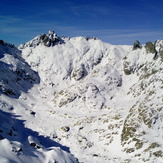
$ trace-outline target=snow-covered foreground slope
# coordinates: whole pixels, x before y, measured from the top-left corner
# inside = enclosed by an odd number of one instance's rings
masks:
[[[1,118],[0,138],[1,148],[0,157],[4,160],[19,162],[23,160],[27,162],[63,162],[82,162],[86,163],[121,162],[161,162],[163,157],[163,112],[162,108],[163,104],[162,98],[163,74],[162,56],[163,52],[163,41],[158,41],[154,44],[138,45],[133,48],[132,46],[116,46],[105,43],[95,38],[80,37],[72,38],[61,38],[52,32],[47,35],[42,35],[38,36],[29,42],[19,47],[19,50],[7,46],[1,45],[0,56],[0,64],[2,65],[0,70]],[[154,45],[154,51],[150,49]]]
[[[45,162],[49,163],[53,162],[63,162],[61,163],[70,162],[78,162],[78,160],[71,155],[68,147],[64,146],[57,142],[51,139],[47,136],[41,135],[34,129],[38,128],[33,123],[33,128],[30,129],[26,124],[27,119],[32,123],[32,119],[36,116],[36,112],[32,111],[33,107],[32,101],[27,99],[30,97],[33,101],[36,98],[31,96],[33,95],[27,92],[40,83],[40,79],[38,74],[30,68],[30,67],[20,56],[20,52],[16,48],[10,47],[6,44],[7,45],[0,45],[0,162],[3,163],[11,162],[12,163],[27,163],[31,162],[36,163]],[[32,105],[29,108],[28,105]]]

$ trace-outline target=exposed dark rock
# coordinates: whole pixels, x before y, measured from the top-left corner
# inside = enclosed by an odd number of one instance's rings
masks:
[[[155,45],[151,42],[147,42],[145,46],[147,53],[156,53]]]
[[[30,111],[30,114],[34,116],[36,115],[36,112],[32,111]]]
[[[43,42],[44,46],[51,47],[49,46],[54,46],[55,44],[63,42],[63,40],[59,37],[57,35],[54,31],[49,31],[47,35],[46,34],[42,34],[40,37],[41,42]]]
[[[65,126],[61,127],[61,130],[65,132],[67,132],[71,129],[70,128],[69,126]]]
[[[138,40],[137,39],[134,43],[133,48],[133,50],[140,49],[142,48],[142,46]]]

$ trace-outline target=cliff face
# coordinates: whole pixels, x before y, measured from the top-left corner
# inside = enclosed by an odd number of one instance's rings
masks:
[[[15,54],[18,56],[17,62],[9,57],[5,59],[10,53],[3,56],[0,60],[4,64],[15,65],[24,72],[23,78],[15,71],[12,83],[16,83],[15,79],[18,77],[23,81],[21,87],[17,87],[19,91],[19,95],[17,99],[1,91],[2,96],[1,101],[11,105],[13,109],[6,112],[13,112],[24,120],[27,127],[61,145],[63,151],[65,146],[70,148],[69,152],[81,161],[86,162],[106,162],[110,161],[115,162],[150,162],[155,161],[160,162],[163,155],[162,132],[163,134],[162,87],[163,68],[162,61],[163,41],[159,40],[154,43],[149,43],[142,45],[137,41],[133,46],[117,46],[104,43],[96,38],[81,37],[71,38],[65,38],[57,36],[52,30],[47,35],[45,34],[38,36],[26,44],[19,46],[20,51]],[[2,83],[10,76],[10,72],[7,77],[3,74],[1,78]],[[13,90],[13,84],[6,84],[5,87],[10,86]],[[26,77],[28,73],[30,77],[29,81]],[[26,91],[20,88],[24,85]],[[20,65],[15,63],[21,62]],[[22,62],[25,67],[21,66]],[[6,111],[4,106],[3,111]]]

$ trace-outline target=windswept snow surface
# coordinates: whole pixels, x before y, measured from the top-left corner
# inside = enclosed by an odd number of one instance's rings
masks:
[[[161,163],[163,156],[163,115],[162,104],[163,68],[161,51],[163,46],[163,42],[161,39],[154,44],[157,51],[157,57],[153,59],[155,54],[149,53],[143,44],[141,48],[134,50],[132,46],[117,46],[102,42],[96,38],[81,37],[69,38],[60,38],[53,32],[46,35],[41,35],[36,37],[26,44],[19,46],[19,50],[5,45],[0,45],[0,62],[1,66],[0,71],[0,121],[2,125],[0,127],[0,159],[3,162],[33,162],[66,162],[103,163],[114,162],[120,163],[129,162],[133,163],[142,162]]]

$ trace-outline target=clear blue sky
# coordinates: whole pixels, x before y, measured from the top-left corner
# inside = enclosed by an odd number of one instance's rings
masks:
[[[74,37],[75,36],[95,36],[104,41],[113,44],[133,44],[134,41],[137,40],[144,44],[148,41],[154,41],[158,39],[163,39],[163,0],[4,0],[0,2],[0,38],[8,42],[15,44],[16,46],[22,43],[24,43],[32,39],[36,36],[43,33],[47,33],[49,30],[53,30],[60,36]]]

